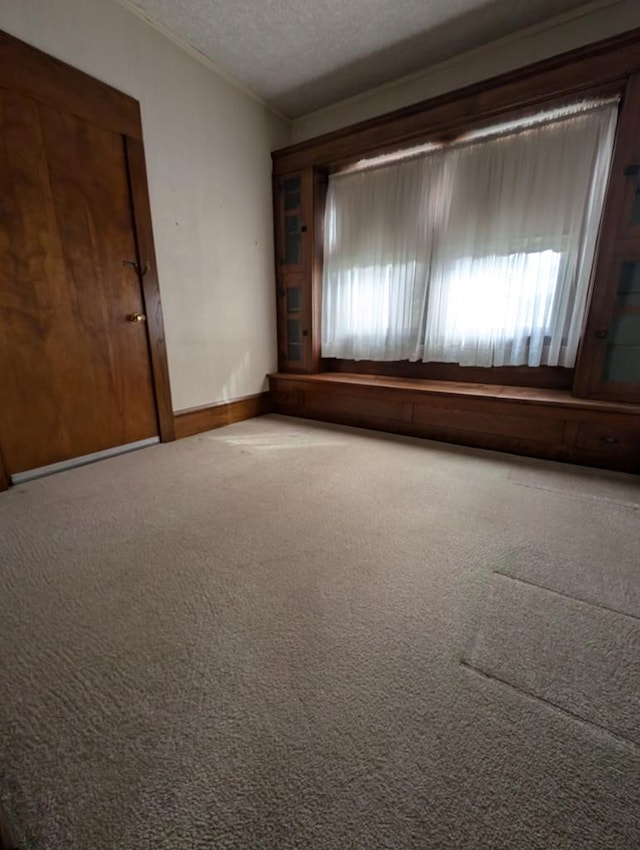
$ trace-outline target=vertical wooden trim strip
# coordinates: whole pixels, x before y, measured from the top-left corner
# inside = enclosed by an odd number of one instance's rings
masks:
[[[302,221],[306,229],[303,235],[303,302],[304,306],[303,315],[303,361],[304,367],[301,371],[306,373],[318,371],[314,356],[314,322],[315,318],[312,280],[313,274],[315,251],[315,218],[314,199],[315,189],[313,168],[307,168],[301,174],[301,203]]]
[[[273,240],[273,261],[275,289],[275,298],[274,302],[277,338],[277,355],[278,369],[283,372],[286,367],[285,336],[284,337],[283,307],[284,302],[282,293],[284,289],[280,264],[280,254],[282,242],[282,237],[280,231],[280,196],[281,184],[279,179],[272,175],[272,210],[273,224],[272,228]]]
[[[9,477],[6,471],[2,455],[1,448],[0,450],[0,491],[8,489],[9,485]]]
[[[149,268],[142,278],[142,288],[147,320],[147,329],[159,426],[161,441],[166,442],[175,440],[175,428],[170,389],[163,317],[154,244],[143,141],[125,135],[125,147],[129,172],[129,176],[134,222],[138,252],[138,261],[142,269],[148,262]]]
[[[313,194],[312,201],[313,205],[312,236],[313,244],[311,262],[310,278],[307,285],[310,289],[311,313],[312,317],[311,326],[311,372],[318,372],[322,370],[321,338],[322,332],[322,295],[324,236],[324,222],[325,210],[328,187],[328,174],[315,170],[313,176]]]
[[[640,142],[638,138],[638,115],[640,111],[640,72],[629,77],[620,109],[616,138],[598,243],[596,250],[590,300],[587,307],[587,315],[577,361],[573,393],[582,397],[597,397],[602,390],[602,375],[608,338],[596,338],[596,331],[603,330],[608,331],[617,294],[621,264],[631,246],[629,237],[631,210],[636,189],[625,174],[625,167],[631,164],[640,164]],[[637,254],[639,247],[637,241],[629,255]]]

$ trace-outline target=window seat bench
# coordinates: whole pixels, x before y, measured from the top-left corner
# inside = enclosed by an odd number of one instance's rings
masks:
[[[376,376],[359,374],[326,372],[317,374],[275,373],[269,376],[274,409],[278,413],[530,456],[631,472],[640,472],[640,405],[579,398],[564,390]]]

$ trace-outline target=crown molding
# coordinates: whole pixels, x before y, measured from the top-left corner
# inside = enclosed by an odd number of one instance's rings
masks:
[[[156,20],[130,0],[114,0],[121,6],[160,34],[225,81],[261,105],[277,117],[290,124],[292,119],[284,113],[279,110],[195,47],[161,23]]]
[[[491,53],[498,47],[514,43],[552,30],[567,23],[590,15],[607,8],[620,5],[621,0],[592,0],[592,2],[512,33],[485,43],[437,63],[422,68],[403,76],[334,102],[324,107],[291,119],[294,136],[296,127],[306,121],[341,108],[364,101],[377,94],[400,88],[414,80],[440,73],[450,68],[467,63],[469,59]],[[306,141],[305,136],[300,141]]]

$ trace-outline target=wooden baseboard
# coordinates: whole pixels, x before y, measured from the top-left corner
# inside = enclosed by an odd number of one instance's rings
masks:
[[[269,391],[221,403],[178,411],[174,412],[175,430],[176,438],[180,439],[237,422],[269,413],[273,410],[271,395]]]

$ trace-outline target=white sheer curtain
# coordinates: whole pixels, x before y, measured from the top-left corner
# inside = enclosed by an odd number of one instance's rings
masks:
[[[433,192],[438,183],[442,157],[437,155],[433,158],[395,164],[368,172],[359,172],[330,182],[325,224],[325,250],[323,300],[324,330],[323,355],[355,359],[418,359],[424,332],[424,312],[434,231],[428,210],[434,205]]]
[[[572,114],[523,129],[493,138],[469,141],[374,170],[337,175],[330,180],[326,219],[322,355],[352,359],[445,361],[469,365],[574,365],[612,150],[618,103],[581,105]]]

